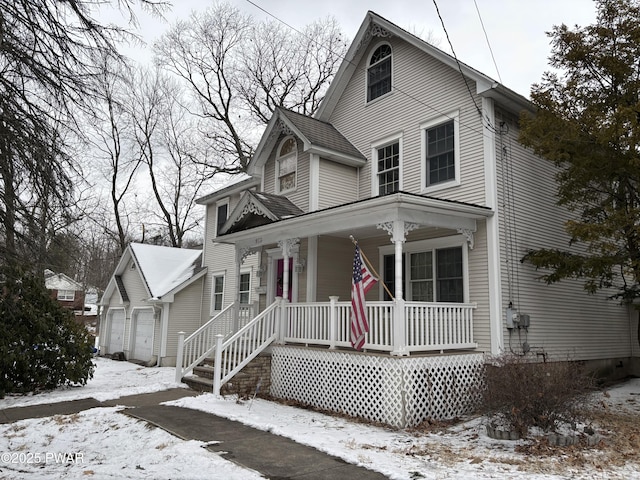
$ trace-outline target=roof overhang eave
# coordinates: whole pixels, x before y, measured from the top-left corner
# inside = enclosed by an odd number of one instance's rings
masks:
[[[257,248],[263,245],[271,244],[285,238],[305,237],[328,234],[400,220],[425,226],[457,229],[476,230],[476,220],[487,218],[494,214],[493,210],[479,206],[446,201],[430,198],[398,193],[396,194],[373,198],[368,200],[326,209],[282,220],[258,227],[221,236],[214,240],[218,243],[230,243],[245,248]]]

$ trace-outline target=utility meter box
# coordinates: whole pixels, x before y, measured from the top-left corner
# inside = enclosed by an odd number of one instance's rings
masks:
[[[528,328],[530,325],[530,316],[527,314],[521,314],[519,317],[519,327],[526,328]]]

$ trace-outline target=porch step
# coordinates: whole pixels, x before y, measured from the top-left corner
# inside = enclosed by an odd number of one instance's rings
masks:
[[[201,392],[209,392],[209,393],[213,391],[213,380],[208,378],[201,377],[196,375],[190,375],[182,377],[182,382],[186,384],[193,390]]]
[[[203,378],[209,379],[213,379],[214,373],[214,368],[213,366],[205,365],[200,365],[193,368],[193,373],[197,376]]]

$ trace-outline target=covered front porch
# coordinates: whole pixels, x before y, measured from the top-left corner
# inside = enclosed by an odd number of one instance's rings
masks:
[[[308,345],[322,345],[332,348],[349,348],[350,301],[354,248],[352,240],[356,239],[370,267],[379,277],[379,282],[367,295],[367,317],[371,326],[363,349],[401,355],[414,353],[477,348],[474,338],[474,313],[480,304],[484,316],[488,318],[488,274],[485,220],[493,211],[484,207],[405,193],[396,193],[304,214],[287,215],[287,201],[250,192],[230,215],[217,241],[234,244],[236,249],[236,272],[239,276],[246,257],[256,254],[260,257],[253,281],[255,294],[251,299],[261,311],[281,298],[282,318],[279,341]],[[478,225],[480,225],[480,248],[475,250]],[[242,303],[239,290],[235,302]]]

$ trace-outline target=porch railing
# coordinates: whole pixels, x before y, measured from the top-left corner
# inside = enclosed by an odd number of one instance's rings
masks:
[[[456,349],[476,348],[477,344],[473,340],[473,312],[476,304],[448,303],[402,302],[367,302],[367,316],[370,329],[363,349],[404,353],[419,351],[440,351]],[[285,329],[284,342],[289,343],[299,343],[307,345],[326,345],[332,348],[350,346],[350,302],[339,302],[334,299],[329,303],[292,303],[284,304],[285,314]],[[400,316],[401,325],[396,325],[395,320],[398,308],[402,309],[404,314]]]
[[[190,373],[194,367],[201,363],[204,359],[210,356],[214,349],[217,335],[228,336],[233,332],[240,328],[252,319],[256,310],[256,306],[251,304],[247,305],[241,305],[236,308],[236,304],[231,304],[216,315],[190,335],[186,339],[179,338],[176,362],[176,382],[180,382],[182,377]],[[234,325],[237,311],[238,324]]]
[[[272,342],[312,345],[324,345],[330,348],[350,347],[350,302],[338,302],[336,297],[332,297],[330,303],[286,303],[279,299],[254,318],[252,305],[236,309],[232,304],[187,338],[179,337],[176,364],[176,379],[177,383],[206,357],[214,356],[214,392],[218,392],[222,385]],[[409,302],[400,301],[391,302],[367,302],[367,316],[370,329],[363,349],[373,351],[384,351],[403,356],[418,351],[438,351],[476,348],[477,344],[473,340],[473,312],[476,304]]]

